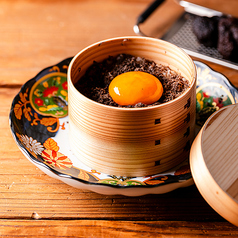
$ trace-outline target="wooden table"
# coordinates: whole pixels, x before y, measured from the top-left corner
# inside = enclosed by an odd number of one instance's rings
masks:
[[[19,150],[12,137],[9,127],[9,112],[12,100],[26,81],[34,76],[45,67],[55,64],[66,58],[74,55],[89,44],[111,37],[120,36],[135,35],[133,28],[137,17],[148,5],[152,1],[146,0],[51,0],[39,0],[35,1],[25,0],[0,0],[0,47],[1,51],[0,60],[0,142],[0,237],[7,237],[148,237],[224,237],[238,237],[238,228],[226,221],[209,206],[198,191],[195,185],[160,195],[147,195],[139,197],[127,197],[116,195],[107,196],[94,193],[89,191],[76,189],[48,176],[27,160]],[[148,34],[156,33],[162,35],[184,10],[172,0],[167,0],[151,17],[142,27],[146,28]],[[227,76],[236,87],[238,86],[238,76],[237,71],[214,64],[208,63],[211,67]],[[210,1],[215,4],[216,0]]]

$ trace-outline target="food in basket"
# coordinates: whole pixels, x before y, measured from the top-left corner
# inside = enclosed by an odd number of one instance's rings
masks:
[[[169,68],[168,66],[158,65],[154,62],[141,57],[138,57],[127,54],[120,54],[114,57],[110,56],[105,60],[101,62],[94,62],[92,66],[87,71],[83,77],[79,80],[76,86],[79,91],[87,97],[97,102],[112,106],[123,107],[144,107],[150,105],[157,105],[174,99],[181,95],[189,86],[189,81],[187,80],[179,74]],[[115,87],[122,92],[116,92],[111,89]]]
[[[70,63],[68,71],[68,104],[69,108],[70,144],[73,152],[81,162],[100,172],[118,176],[143,176],[155,174],[172,168],[188,158],[190,146],[194,136],[196,109],[196,68],[190,57],[182,50],[176,46],[165,41],[146,37],[120,37],[96,43],[79,52]],[[136,73],[150,75],[150,80],[140,79],[138,84],[131,87],[130,93],[126,97],[126,103],[120,101],[116,104],[117,99],[110,95],[109,84],[115,91],[114,82],[115,78],[119,93],[122,93],[119,84],[123,85],[123,91],[130,88],[121,77],[128,73],[133,75],[129,80],[134,81]],[[149,80],[149,85],[154,85],[154,80],[162,82],[155,87],[160,95],[162,86],[163,92],[161,98],[150,101],[132,102],[127,103],[133,93],[136,98],[141,92],[134,93],[135,87],[145,88],[150,97],[154,95],[153,90],[144,82]]]

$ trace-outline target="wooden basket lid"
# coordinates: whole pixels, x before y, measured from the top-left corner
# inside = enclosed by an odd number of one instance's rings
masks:
[[[225,107],[214,113],[206,122],[194,141],[190,154],[190,161],[191,169],[195,184],[196,184],[201,194],[211,207],[227,220],[237,226],[238,226],[238,104],[234,104]]]

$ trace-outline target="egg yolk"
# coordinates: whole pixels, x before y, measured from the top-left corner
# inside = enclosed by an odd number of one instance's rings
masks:
[[[139,71],[131,71],[119,75],[114,78],[111,82],[109,86],[109,93],[112,98],[117,104],[122,105],[134,105],[138,103],[151,104],[159,100],[163,92],[163,88],[161,82],[154,76],[148,73],[143,72]]]

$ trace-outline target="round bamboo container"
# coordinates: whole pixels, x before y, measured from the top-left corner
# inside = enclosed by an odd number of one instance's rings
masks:
[[[182,50],[176,46],[162,40],[145,37],[120,37],[98,42],[84,49],[75,56],[69,65],[68,74],[68,92],[69,120],[70,130],[69,134],[71,147],[77,158],[84,163],[92,168],[104,173],[120,176],[142,176],[155,174],[169,169],[179,164],[188,157],[190,146],[194,138],[196,97],[196,69],[194,64],[190,57]],[[146,58],[154,61],[158,64],[166,65],[190,81],[190,86],[188,90],[179,97],[169,102],[157,106],[140,108],[120,108],[101,104],[89,99],[80,93],[74,86],[94,61],[100,62],[110,56],[115,56],[122,53],[129,54]]]
[[[209,117],[197,136],[192,145],[190,155],[190,162],[193,179],[201,194],[211,207],[226,219],[238,227],[238,104],[233,104],[220,109]]]

